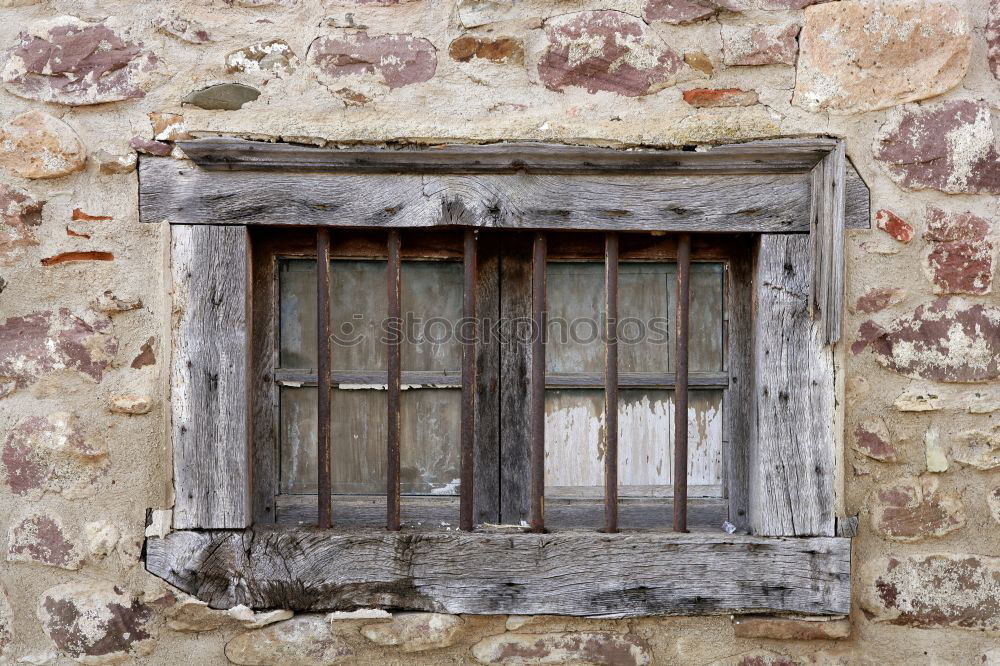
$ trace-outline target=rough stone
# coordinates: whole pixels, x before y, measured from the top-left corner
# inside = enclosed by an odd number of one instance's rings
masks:
[[[11,429],[0,452],[0,461],[3,465],[6,484],[15,495],[37,496],[47,492],[60,493],[69,498],[87,497],[95,493],[94,482],[104,469],[107,458],[107,449],[86,439],[75,416],[69,413],[58,412],[44,416],[36,416],[24,418]]]
[[[799,10],[820,2],[826,2],[830,0],[760,0],[759,8],[766,10]]]
[[[648,22],[661,21],[671,24],[682,24],[710,18],[720,11],[728,9],[740,9],[742,5],[734,0],[646,0],[642,15],[644,20]]]
[[[860,325],[857,338],[851,345],[851,353],[856,355],[861,353],[877,339],[886,334],[886,329],[873,320],[867,320]]]
[[[13,617],[11,607],[7,598],[7,594],[2,582],[0,582],[0,660],[6,659],[12,656],[12,648],[14,639],[13,630]]]
[[[136,597],[109,583],[103,582],[84,582],[58,585],[45,591],[38,600],[37,615],[45,632],[61,652],[82,663],[95,664],[113,663],[147,655],[151,652],[155,637],[151,626],[155,617],[153,608]]]
[[[233,663],[250,666],[322,666],[352,659],[353,651],[345,640],[333,633],[329,624],[322,616],[304,615],[238,635],[227,643],[225,650],[226,657]]]
[[[490,38],[467,35],[452,41],[449,47],[449,56],[453,59],[460,62],[468,62],[474,59],[498,63],[508,63],[519,64],[524,62],[524,48],[521,40],[509,37]]]
[[[51,266],[68,263],[87,261],[113,261],[114,257],[113,253],[105,251],[67,251],[43,258],[40,262],[42,266]]]
[[[876,158],[883,163],[893,181],[907,189],[937,189],[951,193],[973,193],[1000,194],[1000,157],[989,103],[957,99],[920,106],[908,105],[894,112],[880,134],[875,147]]]
[[[891,443],[891,437],[885,422],[882,419],[862,422],[855,428],[853,449],[870,458],[881,461],[894,461],[897,453]]]
[[[156,358],[154,350],[155,337],[150,337],[140,346],[140,352],[133,360],[130,367],[134,369],[139,369],[156,364]]]
[[[185,140],[193,138],[187,131],[187,126],[182,114],[163,112],[152,112],[148,114],[152,128],[153,134],[153,139],[157,141],[176,141]]]
[[[308,51],[307,62],[315,70],[320,81],[332,89],[341,87],[353,81],[375,81],[392,89],[428,81],[434,76],[437,66],[436,50],[430,41],[407,34],[390,34],[370,36],[364,31],[320,37],[313,41]]]
[[[135,152],[130,152],[123,154],[111,152],[103,149],[99,149],[91,157],[98,165],[100,173],[104,175],[112,175],[132,173],[136,170],[137,162],[137,156]]]
[[[714,72],[714,67],[710,58],[703,52],[695,51],[697,52],[686,52],[683,57],[684,62],[692,68],[710,77]]]
[[[238,110],[244,105],[257,99],[261,93],[256,89],[242,84],[232,83],[224,83],[210,86],[191,92],[181,102],[209,110]]]
[[[197,22],[183,17],[176,13],[171,13],[159,17],[155,22],[156,29],[163,33],[192,44],[203,44],[213,41],[212,37],[204,26]]]
[[[895,555],[874,559],[862,567],[860,603],[877,621],[906,626],[926,628],[952,627],[976,631],[1000,631],[1000,558],[966,554],[934,554],[913,556]]]
[[[931,428],[926,431],[924,435],[925,456],[926,468],[928,472],[935,473],[942,473],[947,471],[949,467],[949,463],[946,451],[941,442],[939,431],[935,428]]]
[[[157,156],[169,156],[173,149],[171,145],[160,141],[151,140],[138,136],[134,136],[130,141],[130,146],[138,153],[147,154]]]
[[[933,207],[928,210],[928,229],[923,238],[931,243],[925,266],[937,293],[957,293],[981,295],[991,292],[992,283],[994,246],[988,238],[992,227],[991,221],[971,213],[949,213]]]
[[[71,215],[71,221],[97,222],[110,221],[114,220],[113,216],[87,213],[80,208],[74,208]]]
[[[284,621],[292,618],[294,614],[289,610],[282,609],[260,612],[256,612],[244,605],[239,605],[224,611],[231,617],[238,622],[243,628],[250,629],[258,629],[275,623]]]
[[[702,108],[750,106],[759,103],[757,91],[749,91],[736,88],[715,89],[701,88],[696,88],[682,92],[684,101],[694,107]]]
[[[985,414],[1000,411],[1000,395],[988,392],[975,391],[966,397],[967,412],[971,414]]]
[[[1000,486],[998,486],[987,493],[987,503],[991,516],[995,522],[1000,523]]]
[[[172,630],[184,633],[201,633],[239,626],[245,629],[257,629],[293,618],[293,612],[288,610],[275,610],[256,613],[242,604],[226,610],[218,610],[209,608],[208,604],[193,597],[183,596],[167,612],[167,626]]]
[[[110,290],[106,290],[93,303],[94,308],[108,315],[113,315],[135,310],[142,308],[143,304],[141,299],[137,297],[120,297]]]
[[[45,202],[36,200],[25,190],[0,183],[0,265],[11,266],[24,258],[26,249],[40,244],[33,230],[41,224]]]
[[[874,351],[876,359],[884,366],[905,376],[936,381],[961,383],[990,381],[1000,377],[1000,308],[968,303],[957,297],[944,297],[916,308],[913,313],[896,319],[868,343]]]
[[[988,51],[988,62],[992,73],[995,78],[1000,79],[1000,0],[991,0],[989,7],[985,33]]]
[[[89,556],[96,560],[102,560],[113,552],[120,539],[120,534],[118,528],[108,521],[100,520],[86,523],[83,529],[83,534]]]
[[[769,650],[755,649],[711,662],[705,666],[798,666],[802,663],[799,659],[780,653]]]
[[[172,526],[172,509],[155,509],[151,511],[149,523],[144,532],[144,536],[149,537],[163,538],[170,533]]]
[[[925,391],[915,391],[907,390],[900,394],[894,401],[894,407],[901,412],[918,412],[935,411],[941,408],[939,395]]]
[[[97,104],[142,97],[148,85],[149,73],[157,69],[157,57],[143,49],[142,43],[130,40],[102,22],[88,23],[68,15],[36,24],[19,34],[19,42],[12,51],[0,76],[7,90],[16,95],[41,101],[75,106]]]
[[[515,6],[514,0],[461,0],[458,4],[458,11],[459,19],[463,27],[472,28],[493,23],[497,23],[512,18],[514,14]]]
[[[820,640],[843,639],[849,637],[851,628],[850,621],[846,619],[822,620],[800,620],[791,618],[771,616],[745,616],[734,618],[733,627],[736,638],[780,640]]]
[[[264,76],[275,76],[280,77],[288,75],[295,71],[300,63],[299,59],[286,41],[277,39],[255,43],[227,54],[225,58],[226,71],[230,73],[242,72]]]
[[[877,3],[846,0],[841,2],[816,5],[805,12],[805,22],[799,38],[800,50],[793,103],[813,112],[823,110],[845,113],[872,111],[939,95],[959,85],[968,71],[970,56],[970,31],[962,9],[945,3]]]
[[[0,326],[0,399],[17,389],[23,389],[49,372],[73,370],[100,383],[104,372],[112,363],[118,347],[117,339],[108,333],[111,320],[90,310],[78,315],[65,308],[54,311],[44,311],[7,319]]]
[[[30,562],[70,570],[78,570],[82,564],[83,556],[77,540],[68,530],[59,516],[51,513],[43,513],[35,512],[11,524],[8,531],[6,560],[13,562]]]
[[[486,637],[472,647],[473,656],[482,664],[558,664],[569,663],[590,666],[643,666],[652,663],[651,651],[645,641],[633,635],[608,632],[593,631],[588,632],[510,633]]]
[[[914,542],[933,537],[941,537],[964,526],[966,521],[964,507],[957,493],[940,491],[938,479],[933,477],[906,478],[883,485],[875,491],[871,507],[872,526],[877,533],[891,540],[906,542]]]
[[[109,408],[112,413],[131,415],[140,415],[148,413],[151,409],[152,405],[151,399],[147,396],[125,395],[116,395],[112,396]]]
[[[436,613],[398,613],[393,616],[392,621],[362,626],[362,634],[369,640],[379,645],[397,647],[403,652],[416,652],[447,647],[455,643],[465,622],[459,616]]]
[[[885,232],[901,243],[909,243],[912,239],[914,235],[914,229],[910,224],[894,213],[886,209],[882,209],[876,212],[875,219],[877,228]]]
[[[67,175],[83,169],[86,162],[86,150],[78,135],[69,125],[49,114],[35,110],[18,115],[0,130],[0,166],[23,178],[36,179],[54,178]]]
[[[680,57],[643,21],[621,11],[599,10],[565,14],[545,21],[546,48],[538,64],[538,78],[547,88],[560,91],[572,86],[582,87],[591,93],[606,91],[634,97],[656,92],[677,82],[679,73],[686,68]]]
[[[868,314],[879,312],[893,305],[899,304],[905,297],[905,292],[903,289],[891,287],[873,287],[868,290],[856,300],[853,309],[856,312]]]
[[[994,428],[993,432],[987,432],[975,430],[966,431],[959,433],[952,447],[952,456],[954,460],[981,470],[991,470],[1000,467],[1000,430]]]
[[[722,25],[723,59],[725,64],[732,66],[745,66],[778,64],[783,65],[795,65],[798,46],[796,39],[800,28],[797,24],[781,25],[727,25]]]

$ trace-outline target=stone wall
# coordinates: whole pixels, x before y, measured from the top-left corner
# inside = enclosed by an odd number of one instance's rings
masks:
[[[998,237],[1000,60],[1000,0],[907,1],[713,0],[179,0],[0,0],[0,513],[0,662],[198,664],[452,663],[723,664],[1000,664],[1000,473],[1000,307],[992,285]],[[217,134],[312,143],[531,140],[623,146],[678,146],[785,136],[843,136],[849,156],[872,190],[873,229],[849,234],[842,511],[861,518],[854,549],[855,604],[849,620],[825,623],[715,617],[604,621],[545,617],[455,617],[420,614],[292,617],[283,612],[211,611],[144,573],[140,560],[147,510],[170,509],[171,487],[165,376],[171,326],[164,229],[138,223],[136,153],[177,156],[172,140]]]

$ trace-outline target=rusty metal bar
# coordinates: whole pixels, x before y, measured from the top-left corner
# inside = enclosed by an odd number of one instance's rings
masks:
[[[539,232],[534,235],[532,250],[531,300],[532,334],[530,372],[530,421],[531,503],[531,531],[536,532],[544,532],[544,456],[545,450],[544,431],[545,363],[546,297],[546,265],[547,245],[544,233]]]
[[[401,319],[400,264],[400,236],[398,230],[390,230],[388,234],[387,291],[388,300],[387,317],[389,321],[387,345],[387,401],[388,405],[387,424],[387,529],[397,532],[400,528],[400,435],[401,387],[401,344],[402,340]]]
[[[331,453],[331,358],[330,309],[330,232],[328,227],[318,227],[317,232],[317,277],[318,355],[317,370],[318,376],[317,435],[318,524],[319,528],[330,528],[332,524]]]
[[[617,337],[618,303],[619,242],[617,233],[607,233],[605,239],[606,315],[606,336],[605,401],[605,518],[604,531],[610,533],[618,532],[618,342]]]
[[[676,317],[675,362],[676,383],[674,397],[675,414],[674,419],[675,432],[674,437],[674,475],[673,531],[678,532],[687,532],[688,430],[688,375],[689,341],[690,275],[690,256],[691,240],[689,234],[681,234],[678,240],[676,286]]]
[[[477,251],[475,230],[467,229],[464,236],[463,285],[462,368],[461,448],[459,525],[461,530],[470,531],[474,528],[475,429],[476,359],[477,336],[476,311]]]

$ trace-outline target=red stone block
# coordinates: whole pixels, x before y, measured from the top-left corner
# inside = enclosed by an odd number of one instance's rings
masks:
[[[892,212],[886,209],[881,209],[876,214],[875,219],[877,227],[887,233],[898,241],[905,243],[909,243],[912,239],[914,235],[914,229],[910,224]]]

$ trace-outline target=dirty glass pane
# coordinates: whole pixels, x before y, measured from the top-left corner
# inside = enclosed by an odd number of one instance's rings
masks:
[[[545,447],[546,451],[546,497],[603,497],[604,469],[604,395],[602,390],[570,389],[546,391]],[[673,391],[657,389],[631,389],[619,391],[619,483],[621,496],[668,496],[672,491],[673,429]],[[689,496],[721,496],[723,437],[722,390],[691,390],[689,400]]]
[[[546,351],[546,366],[549,373],[604,372],[605,267],[601,262],[552,262],[547,267],[548,340]],[[621,263],[619,269],[619,372],[672,372],[676,266],[672,263]],[[690,372],[721,371],[723,367],[722,345],[723,317],[723,265],[719,263],[694,263],[691,268]]]
[[[456,262],[428,262],[404,261],[401,272],[401,300],[405,331],[402,353],[402,370],[458,372],[461,366],[461,345],[454,339],[453,328],[462,316],[462,266]],[[387,307],[386,265],[384,261],[352,260],[332,260],[331,265],[331,330],[334,336],[333,369],[345,371],[377,371],[386,369],[385,341],[383,324]],[[315,260],[285,259],[279,264],[280,367],[307,369],[316,367],[316,285]]]
[[[456,389],[422,389],[403,391],[401,399],[401,493],[409,494],[455,495],[458,491],[460,460],[459,440],[461,390]],[[386,423],[386,394],[385,390],[357,389],[346,390],[334,389],[332,400],[331,448],[333,492],[344,494],[385,494]],[[281,387],[281,415],[280,472],[282,493],[311,494],[316,492],[316,388]]]

